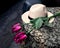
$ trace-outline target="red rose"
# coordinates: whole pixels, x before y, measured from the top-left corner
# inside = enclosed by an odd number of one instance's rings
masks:
[[[23,28],[21,27],[20,23],[16,23],[18,24],[13,25],[12,30],[12,32],[17,32]]]
[[[22,43],[27,37],[27,36],[24,32],[20,32],[16,34],[14,40],[16,43]]]

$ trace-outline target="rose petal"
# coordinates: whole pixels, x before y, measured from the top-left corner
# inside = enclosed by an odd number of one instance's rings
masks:
[[[20,37],[20,40],[24,40],[28,37],[26,35],[22,35],[22,37]]]
[[[17,38],[16,43],[20,43],[20,39],[18,39]]]
[[[15,37],[17,38],[19,35],[19,38],[22,34],[26,34],[24,32],[20,32],[18,33],[17,33]]]
[[[22,43],[27,37],[27,35],[23,32],[19,32],[21,33],[17,33],[14,39],[15,42],[18,43]]]
[[[12,26],[14,27],[11,28],[15,28],[15,27],[20,25],[20,23],[18,23]]]
[[[17,31],[21,30],[21,26],[16,26],[14,30],[13,28],[13,32],[17,32]]]
[[[23,40],[20,40],[20,38],[19,39],[15,39],[13,40],[17,43],[22,43]]]

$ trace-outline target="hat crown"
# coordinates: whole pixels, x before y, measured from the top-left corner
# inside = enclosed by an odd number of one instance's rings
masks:
[[[24,23],[30,23],[30,19],[32,18],[45,17],[47,13],[47,16],[48,18],[54,15],[48,11],[47,10],[46,6],[42,4],[35,4],[34,6],[33,4],[29,11],[27,11],[23,14],[22,15],[22,19]],[[54,20],[54,18],[53,18],[49,20],[49,23],[52,23]]]
[[[32,5],[29,11],[29,16],[32,18],[44,17],[45,17],[47,13],[46,6],[41,4],[34,4],[36,5]]]

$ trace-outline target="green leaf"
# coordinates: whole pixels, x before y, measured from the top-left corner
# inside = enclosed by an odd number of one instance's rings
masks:
[[[42,20],[45,21],[49,18],[47,17],[41,17]]]
[[[54,14],[55,18],[57,16],[60,16],[60,12],[58,12]]]
[[[49,27],[53,27],[52,23],[48,23],[47,26]]]
[[[41,18],[37,18],[30,21],[31,24],[32,22],[32,27],[36,28],[34,29],[39,29],[42,25],[43,24],[43,20]]]
[[[33,25],[34,21],[35,20],[30,20],[30,24],[31,22]]]
[[[37,19],[30,20],[30,24],[31,22],[32,24],[36,22],[35,21],[39,18],[35,18]]]
[[[53,27],[52,23],[49,23],[49,21],[47,19],[44,23],[44,25],[49,27]]]
[[[44,21],[40,18],[39,18],[35,21],[34,25],[36,29],[38,29],[42,26],[43,22]]]

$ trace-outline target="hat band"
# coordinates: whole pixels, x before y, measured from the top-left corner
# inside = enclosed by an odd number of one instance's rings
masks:
[[[31,20],[32,20],[34,19],[29,16],[27,17]],[[48,16],[46,13],[46,18]]]
[[[27,17],[31,20],[32,20],[34,19],[29,16]]]

